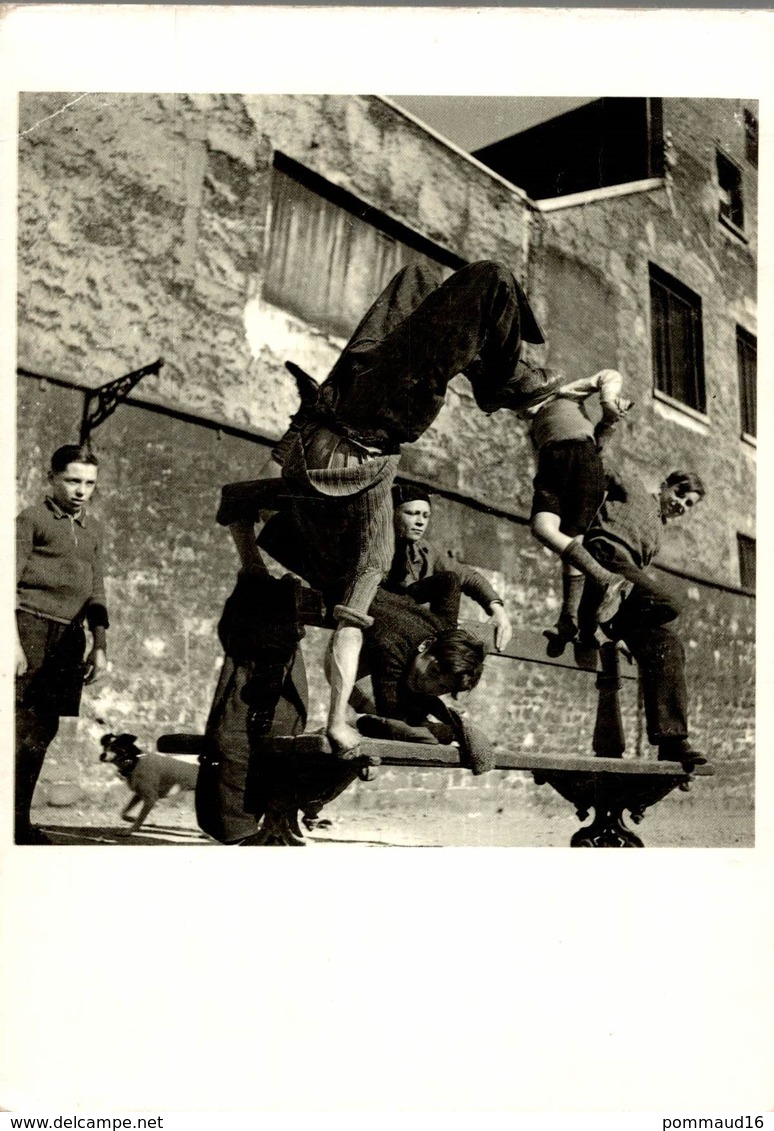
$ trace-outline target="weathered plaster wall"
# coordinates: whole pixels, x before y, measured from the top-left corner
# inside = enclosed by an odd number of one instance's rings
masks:
[[[282,363],[289,356],[322,378],[340,344],[266,303],[260,294],[266,259],[272,153],[277,149],[466,258],[501,257],[527,278],[557,359],[580,370],[616,363],[626,374],[639,406],[617,442],[620,456],[652,477],[665,463],[694,462],[726,509],[733,506],[751,531],[753,452],[738,441],[733,328],[725,302],[751,330],[744,252],[719,242],[712,268],[704,268],[687,205],[676,189],[535,218],[529,204],[374,98],[91,95],[51,118],[72,96],[42,95],[23,99],[20,174],[19,295],[19,365],[96,386],[162,354],[168,361],[160,377],[144,381],[141,393],[188,412],[278,436],[296,402]],[[160,730],[202,727],[220,662],[214,628],[237,563],[226,534],[212,521],[222,483],[255,475],[266,447],[126,405],[101,427],[94,438],[103,462],[97,506],[109,526],[112,676],[77,726],[66,726],[52,755],[97,790],[106,776],[97,763],[95,713],[152,745]],[[686,626],[696,732],[725,767],[710,788],[748,797],[752,786],[753,601],[695,585]],[[405,470],[527,513],[533,460],[521,425],[506,413],[487,418],[473,409],[467,382],[458,377],[432,432],[405,453]],[[659,414],[650,395],[647,266],[649,256],[705,295],[711,439]],[[592,725],[593,679],[538,669],[518,670],[494,660],[470,708],[503,743],[569,750],[587,747]],[[558,564],[532,542],[524,526],[438,498],[434,521],[437,538],[460,558],[484,569],[503,592],[514,622],[539,629],[552,622],[558,606]],[[75,437],[82,407],[81,395],[23,379],[19,415],[20,506],[40,493],[44,461],[54,447]],[[734,583],[736,571],[729,514],[708,506],[675,529],[667,560]],[[528,778],[472,780],[448,776],[448,790],[511,784],[526,798],[536,794]],[[311,633],[304,645],[317,672],[322,643]],[[405,778],[385,771],[379,788],[403,789]],[[324,691],[316,673],[313,714],[320,721]],[[634,703],[625,705],[631,734],[636,730]],[[535,250],[527,270],[527,243]]]
[[[119,95],[87,95],[59,114],[70,95],[25,96],[21,111],[19,291],[19,359],[28,368],[98,385],[163,354],[167,363],[159,378],[147,378],[141,391],[178,407],[279,436],[295,406],[294,387],[282,368],[289,356],[322,380],[342,344],[263,301],[273,153],[275,149],[467,259],[500,258],[524,277],[530,212],[520,191],[502,185],[375,98],[313,96]],[[421,467],[451,475],[450,435],[464,406],[455,398],[437,432],[422,445]],[[487,442],[485,421],[473,426],[481,446]],[[474,466],[464,459],[455,486]],[[376,296],[363,295],[363,308]]]

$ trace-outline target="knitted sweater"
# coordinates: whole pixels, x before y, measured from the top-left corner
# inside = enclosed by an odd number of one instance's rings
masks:
[[[392,591],[397,592],[440,571],[454,572],[459,576],[461,592],[474,600],[489,614],[493,603],[502,603],[502,599],[485,578],[473,568],[460,564],[443,554],[424,539],[413,542],[399,538],[389,576],[385,585]]]
[[[95,634],[95,643],[104,647],[104,631],[108,626],[102,559],[103,532],[100,524],[89,515],[71,516],[61,509],[52,498],[21,511],[16,522],[17,608],[57,622],[68,624],[83,615]]]
[[[441,619],[415,603],[408,597],[379,589],[371,605],[374,624],[365,634],[365,645],[372,679],[376,709],[380,716],[412,722],[422,721],[426,714],[426,702],[408,692],[405,684],[406,676],[422,642],[434,637],[446,627]]]
[[[663,522],[658,497],[650,493],[640,479],[622,476],[619,471],[609,474],[607,497],[586,534],[584,540],[587,544],[597,541],[608,541],[623,547],[630,554],[636,566],[643,568],[653,560],[659,549]]]
[[[532,411],[531,436],[537,450],[548,444],[573,440],[594,439],[594,426],[586,411],[585,401],[598,392],[602,405],[612,405],[620,395],[622,386],[622,377],[616,370],[603,370],[591,377],[577,379],[564,385],[557,394]]]

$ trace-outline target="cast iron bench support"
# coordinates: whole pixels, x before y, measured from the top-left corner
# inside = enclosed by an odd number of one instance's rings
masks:
[[[643,842],[624,822],[625,811],[637,825],[647,809],[676,789],[687,790],[694,775],[707,776],[715,772],[709,764],[686,769],[678,763],[623,757],[625,746],[619,699],[621,680],[637,678],[635,672],[621,672],[619,651],[614,644],[603,644],[597,656],[549,658],[541,635],[518,629],[508,649],[497,657],[596,672],[598,703],[592,746],[595,753],[585,757],[499,751],[496,757],[495,770],[530,772],[536,784],[548,784],[575,806],[579,819],[584,822],[593,808],[593,821],[577,830],[570,840],[571,847],[644,847]],[[325,735],[265,738],[254,756],[256,779],[250,788],[260,787],[265,814],[258,832],[249,843],[267,846],[302,846],[307,843],[299,822],[299,812],[314,804],[321,805],[333,799],[359,777],[368,781],[378,765],[427,769],[463,768],[458,747],[363,738],[357,760],[343,761],[334,756]],[[158,739],[159,752],[203,754],[206,740],[201,735],[171,734]],[[487,629],[477,624],[474,629],[485,635]]]
[[[664,798],[675,788],[688,789],[693,775],[707,775],[714,772],[710,766],[699,766],[688,772],[675,763],[594,756],[575,757],[499,752],[496,762],[496,770],[530,772],[537,784],[547,783],[575,806],[580,820],[586,820],[592,807],[595,814],[593,821],[577,830],[570,841],[571,847],[643,847],[643,841],[623,823],[623,812],[629,811],[633,822],[640,823],[647,808]],[[365,740],[360,748],[363,764],[428,769],[461,768],[459,749],[453,745],[428,745],[380,740]],[[289,768],[294,761],[311,758],[327,758],[341,765],[333,756],[325,736],[310,735],[296,738],[274,738],[271,742],[272,752],[286,761]],[[294,843],[304,842],[292,797],[288,806],[279,799],[278,810],[268,823],[273,837],[276,830],[293,829]],[[265,843],[291,843],[286,840],[274,839]]]

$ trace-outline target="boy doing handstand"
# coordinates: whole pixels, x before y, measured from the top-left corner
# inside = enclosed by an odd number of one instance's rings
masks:
[[[245,570],[261,570],[255,523],[270,507],[267,478],[281,473],[280,489],[289,498],[290,514],[277,514],[262,531],[259,545],[283,565],[333,597],[334,631],[331,660],[331,696],[327,734],[342,758],[355,757],[360,736],[346,721],[347,704],[355,682],[364,629],[372,625],[371,603],[394,558],[392,489],[402,445],[419,439],[440,412],[450,380],[460,371],[469,377],[477,406],[487,413],[520,406],[523,388],[543,387],[548,374],[520,360],[522,341],[540,344],[544,340],[524,293],[507,266],[487,261],[466,265],[441,284],[432,269],[414,264],[398,273],[365,316],[325,382],[318,389],[312,380],[288,432],[275,450],[273,465],[264,471],[262,483],[224,487],[218,521],[230,527]]]

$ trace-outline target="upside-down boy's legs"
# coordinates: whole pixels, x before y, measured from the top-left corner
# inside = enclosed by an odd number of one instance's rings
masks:
[[[519,362],[522,342],[521,305],[525,301],[511,271],[498,263],[481,262],[467,265],[456,272],[428,295],[366,355],[370,381],[388,383],[397,389],[408,388],[415,373],[422,373],[423,379],[443,398],[450,378],[476,363],[469,374],[479,407],[496,396],[504,382],[512,378]],[[346,350],[337,366],[344,375],[350,359]],[[417,429],[417,437],[425,430],[427,422]],[[493,403],[484,410],[493,411],[498,404]]]

